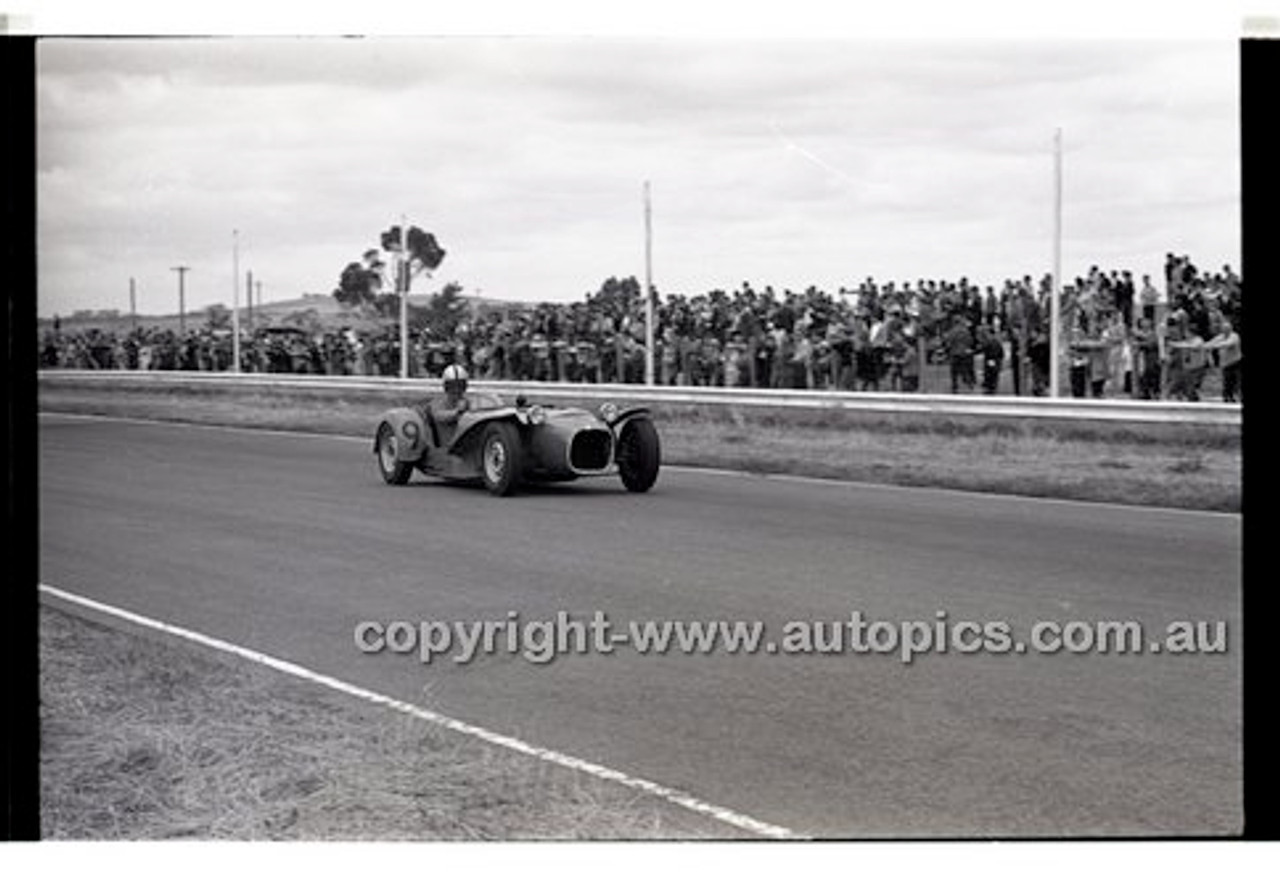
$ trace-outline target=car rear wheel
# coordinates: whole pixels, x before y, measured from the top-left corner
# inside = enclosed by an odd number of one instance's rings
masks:
[[[522,448],[518,431],[510,422],[498,422],[490,425],[485,431],[480,448],[482,478],[489,492],[497,496],[509,495],[517,486],[520,473]]]
[[[383,422],[378,428],[376,447],[376,454],[379,470],[385,482],[392,485],[405,485],[412,474],[413,464],[398,460],[398,450],[399,442],[394,429],[389,423]]]
[[[638,417],[629,421],[623,426],[619,439],[616,458],[622,482],[628,491],[641,493],[649,490],[656,481],[660,466],[660,443],[658,433],[650,419]]]

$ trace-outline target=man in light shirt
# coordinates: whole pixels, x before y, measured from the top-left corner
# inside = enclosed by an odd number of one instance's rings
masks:
[[[1207,367],[1207,359],[1203,339],[1196,331],[1184,311],[1178,310],[1169,316],[1166,348],[1169,362],[1169,388],[1167,398],[1198,401],[1200,385]]]
[[[1213,353],[1221,370],[1223,400],[1227,402],[1236,402],[1242,398],[1242,350],[1240,336],[1235,330],[1230,319],[1223,316],[1221,323],[1221,329],[1218,334],[1205,343],[1205,348]]]

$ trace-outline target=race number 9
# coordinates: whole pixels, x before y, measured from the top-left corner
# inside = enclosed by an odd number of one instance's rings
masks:
[[[407,420],[403,425],[401,431],[411,446],[416,446],[420,437],[420,432],[417,424]]]

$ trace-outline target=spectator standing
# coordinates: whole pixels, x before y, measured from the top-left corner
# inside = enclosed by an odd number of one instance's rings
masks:
[[[920,337],[918,320],[914,317],[910,317],[903,325],[902,337],[901,392],[913,393],[919,390],[920,372],[923,361],[923,341]]]
[[[1037,397],[1044,396],[1049,385],[1050,375],[1051,349],[1048,336],[1042,328],[1037,326],[1028,344],[1028,356],[1031,368],[1032,394]]]
[[[989,324],[984,324],[979,327],[978,334],[978,346],[983,365],[983,394],[992,395],[996,393],[1003,364],[1004,352],[1004,347],[995,328]]]
[[[1122,311],[1113,312],[1110,322],[1103,331],[1102,341],[1106,348],[1106,367],[1105,376],[1112,392],[1130,394],[1132,387],[1126,384],[1126,374],[1131,368],[1131,360],[1127,354],[1127,328]],[[1095,398],[1102,395],[1095,394]]]
[[[1187,314],[1182,310],[1177,310],[1169,316],[1166,350],[1168,354],[1168,398],[1198,401],[1201,382],[1205,371],[1206,360],[1203,340],[1191,325]]]
[[[886,372],[886,363],[889,347],[889,325],[887,319],[880,314],[877,306],[877,312],[873,313],[868,332],[869,342],[871,350],[871,371],[874,378],[874,390],[879,390],[881,381],[884,377]]]
[[[787,388],[788,373],[794,353],[794,345],[790,334],[785,327],[775,325],[771,333],[773,344],[773,350],[770,387],[775,388]]]
[[[966,320],[958,314],[952,317],[944,342],[950,365],[951,389],[953,394],[959,393],[962,388],[965,393],[972,392],[975,383],[974,372],[974,348],[973,339]]]
[[[792,357],[790,389],[807,389],[813,387],[813,361],[814,347],[806,332],[798,331]]]
[[[1161,392],[1161,370],[1160,341],[1152,321],[1145,316],[1139,319],[1132,342],[1135,362],[1133,367],[1137,377],[1137,397],[1144,400],[1159,399]]]
[[[1240,336],[1236,331],[1230,318],[1223,317],[1220,332],[1206,343],[1206,348],[1213,352],[1221,371],[1223,401],[1228,402],[1242,402],[1242,350]]]
[[[581,366],[581,374],[583,382],[599,384],[600,380],[600,363],[599,350],[595,343],[589,340],[583,340],[578,343],[578,354]]]
[[[1073,398],[1082,398],[1086,396],[1089,384],[1089,361],[1088,352],[1090,343],[1083,330],[1078,323],[1072,330],[1069,348],[1069,383],[1070,393]]]
[[[746,349],[741,340],[740,335],[735,332],[724,348],[723,359],[723,374],[725,387],[740,387],[746,384],[748,378],[747,373],[747,366]]]
[[[678,380],[678,350],[677,335],[674,327],[669,325],[663,329],[661,339],[660,358],[657,359],[660,369],[659,385],[676,385]]]
[[[861,318],[856,318],[853,325],[852,339],[857,389],[861,391],[878,390],[878,378],[877,367],[871,339],[870,329],[865,319]]]
[[[1115,301],[1115,306],[1120,315],[1125,329],[1132,328],[1135,293],[1135,287],[1131,272],[1125,269],[1113,289],[1113,293]]]

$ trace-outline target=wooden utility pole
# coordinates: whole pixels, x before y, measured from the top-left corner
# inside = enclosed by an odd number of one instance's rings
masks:
[[[652,386],[655,381],[654,346],[654,319],[652,277],[652,229],[650,184],[647,180],[644,185],[645,251],[645,282],[644,291],[645,313],[645,383]]]
[[[407,301],[409,290],[409,268],[407,258],[407,220],[402,214],[400,232],[400,250],[399,261],[397,265],[397,288],[400,294],[399,303],[400,338],[400,376],[403,380],[408,378],[408,352]]]
[[[233,230],[233,298],[232,321],[233,325],[232,348],[232,361],[231,372],[236,373],[240,372],[240,336],[239,313],[239,247],[238,230]]]
[[[1054,218],[1053,273],[1050,295],[1050,397],[1059,397],[1060,365],[1060,307],[1062,224],[1062,129],[1056,129],[1054,148]]]

